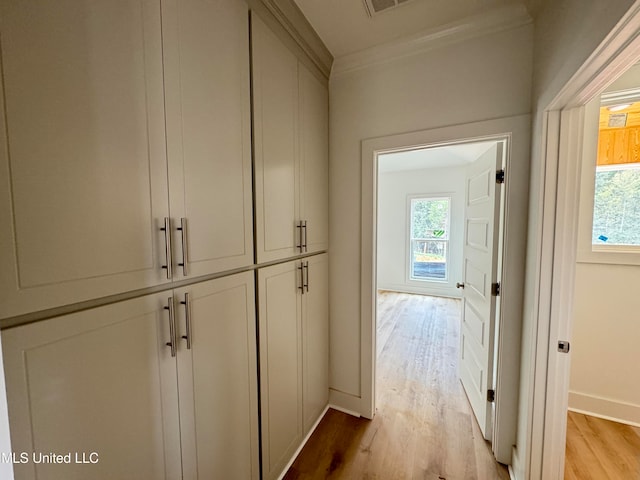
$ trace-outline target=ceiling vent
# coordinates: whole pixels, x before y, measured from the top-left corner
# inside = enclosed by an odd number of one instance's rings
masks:
[[[363,0],[367,13],[371,17],[377,14],[391,9],[399,6],[405,3],[407,3],[412,0]]]

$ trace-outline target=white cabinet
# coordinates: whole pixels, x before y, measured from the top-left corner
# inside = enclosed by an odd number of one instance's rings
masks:
[[[79,0],[72,2],[17,2],[0,0],[1,71],[0,100],[0,224],[0,263],[0,319],[181,279],[250,265],[253,261],[250,156],[248,8],[242,0],[203,1],[191,0],[162,0],[158,0],[106,2]]]
[[[160,293],[4,331],[2,336],[12,447],[14,452],[39,453],[71,453],[72,463],[53,464],[28,462],[14,465],[16,479],[159,479],[258,478],[256,367],[253,273],[247,272],[171,292]],[[178,302],[186,293],[191,311],[190,348],[187,349],[185,305]],[[97,464],[75,464],[75,453],[89,459],[92,452],[97,454]]]
[[[195,276],[247,266],[253,264],[253,237],[250,118],[250,77],[248,7],[243,0],[204,1],[200,0],[163,0],[163,32],[169,171],[170,211],[173,223],[174,277]]]
[[[305,434],[310,430],[324,410],[329,401],[329,336],[328,256],[324,254],[306,258],[302,261],[305,272],[305,294],[300,296],[302,300],[303,376],[303,425]]]
[[[258,453],[259,449],[257,391],[257,374],[254,272],[245,272],[239,274],[210,281],[175,290],[174,297],[176,304],[176,337],[180,340],[177,350],[180,409],[180,423],[182,436],[183,472],[185,479],[259,479]]]
[[[328,284],[327,255],[323,254],[298,261],[292,261],[263,268],[258,270],[258,308],[260,337],[260,376],[262,424],[262,445],[263,477],[267,479],[277,478],[298,448],[306,435],[328,403]]]
[[[256,213],[256,250],[258,263],[290,257],[302,253],[321,251],[328,247],[328,95],[326,86],[312,74],[265,24],[257,15],[252,15],[252,39]]]

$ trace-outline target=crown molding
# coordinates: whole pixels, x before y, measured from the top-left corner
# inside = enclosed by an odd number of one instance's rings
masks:
[[[249,7],[255,7],[257,2],[264,6],[298,45],[325,77],[328,78],[331,71],[333,60],[333,56],[324,44],[295,2],[292,0],[248,0]]]
[[[395,60],[420,54],[432,50],[471,39],[527,25],[534,22],[523,5],[513,5],[498,8],[482,14],[470,17],[436,28],[424,31],[418,34],[407,37],[336,58],[333,63],[332,77],[337,76],[373,66],[391,62]]]

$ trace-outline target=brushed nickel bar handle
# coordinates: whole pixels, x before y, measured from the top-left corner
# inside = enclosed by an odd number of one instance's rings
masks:
[[[305,293],[304,274],[303,267],[304,269],[304,262],[301,261],[299,267],[296,268],[300,271],[300,284],[298,288],[301,292],[303,295]]]
[[[171,347],[171,356],[176,358],[176,334],[175,323],[174,306],[173,297],[168,297],[167,301],[167,305],[163,309],[168,310],[169,314],[170,341],[165,345]]]
[[[191,314],[190,301],[190,297],[189,293],[184,293],[184,301],[179,302],[185,306],[185,320],[186,334],[181,337],[186,340],[187,345],[187,349],[191,349],[192,340],[191,331]]]
[[[309,291],[309,263],[307,260],[304,264],[304,269],[306,272],[306,281],[303,285],[306,289],[307,294]]]
[[[161,267],[167,270],[167,279],[172,279],[172,261],[171,242],[170,217],[164,217],[164,226],[160,230],[164,232],[165,238],[165,250],[166,264]]]
[[[182,249],[182,263],[177,264],[182,267],[184,276],[188,276],[187,258],[188,260],[187,248],[188,250],[187,233],[187,219],[183,217],[180,220],[180,227],[177,228],[178,231],[181,231]]]
[[[304,249],[303,240],[303,230],[302,232],[303,226],[303,222],[299,221],[296,227],[298,230],[298,237],[299,243],[296,248],[300,249],[300,253],[303,253]]]
[[[307,244],[307,222],[306,220],[302,222],[304,233],[304,241],[303,245],[304,249],[304,253],[308,251]]]

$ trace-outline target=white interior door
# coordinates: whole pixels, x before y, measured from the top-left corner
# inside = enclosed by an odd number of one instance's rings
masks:
[[[500,169],[503,161],[503,143],[497,143],[469,167],[466,181],[465,232],[463,256],[463,307],[462,312],[460,378],[483,435],[487,439],[491,439],[492,429],[492,404],[488,399],[488,390],[493,388],[493,369],[496,298],[492,293],[492,284],[496,282],[498,273],[498,239],[500,198],[499,191],[500,184],[496,182],[496,171]]]

